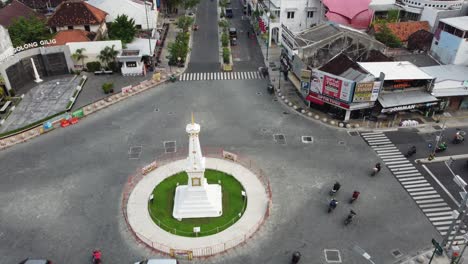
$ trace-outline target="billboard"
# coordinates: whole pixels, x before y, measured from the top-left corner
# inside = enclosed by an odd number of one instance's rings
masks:
[[[311,86],[310,91],[318,94],[322,94],[327,96],[347,102],[351,102],[354,89],[355,82],[344,78],[316,70],[313,73],[311,79]]]
[[[376,101],[380,90],[381,82],[360,82],[362,83],[357,83],[354,90],[353,102],[355,102]]]

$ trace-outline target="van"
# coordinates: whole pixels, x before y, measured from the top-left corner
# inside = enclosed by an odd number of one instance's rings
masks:
[[[233,9],[231,8],[227,8],[225,9],[226,17],[229,18],[233,18]]]

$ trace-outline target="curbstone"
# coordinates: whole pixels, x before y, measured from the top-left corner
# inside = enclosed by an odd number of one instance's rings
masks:
[[[346,128],[351,128],[351,124],[346,124]]]
[[[337,123],[333,120],[331,120],[330,123],[331,125],[335,125]]]
[[[298,107],[295,105],[293,105],[293,108],[296,110]]]
[[[282,96],[282,94],[280,93],[278,93],[278,96]],[[283,95],[283,97],[284,97],[284,96]]]
[[[284,99],[285,103],[288,103],[289,102],[287,98]]]
[[[420,255],[420,256],[417,257],[416,260],[418,263],[424,263],[426,258],[425,257]]]
[[[307,112],[305,110],[301,110],[301,113],[305,114]]]
[[[343,123],[339,123],[339,127],[344,127],[344,124]]]
[[[320,116],[319,115],[315,115],[314,118],[318,120],[319,118],[320,120]]]
[[[324,117],[322,120],[322,121],[326,123],[328,119]]]
[[[359,128],[361,126],[358,124],[354,124],[354,128]]]
[[[287,104],[290,106],[294,105],[290,102]]]
[[[281,99],[284,99],[285,98],[284,94],[282,97],[281,95]]]
[[[306,114],[310,117],[313,115],[311,114],[313,113],[309,112]]]
[[[427,252],[425,255],[426,258],[429,259],[432,257],[432,253],[431,252]]]

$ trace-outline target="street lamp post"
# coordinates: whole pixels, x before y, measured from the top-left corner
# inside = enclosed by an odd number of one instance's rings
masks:
[[[266,60],[268,61],[269,56],[269,52],[270,36],[271,38],[270,33],[270,28],[271,28],[270,24],[271,8],[271,0],[267,0],[269,1],[269,5],[268,9],[269,9],[267,13],[268,19],[268,34],[266,46],[267,46],[266,53]]]
[[[177,66],[180,67],[181,57],[179,57],[177,58],[178,64]]]

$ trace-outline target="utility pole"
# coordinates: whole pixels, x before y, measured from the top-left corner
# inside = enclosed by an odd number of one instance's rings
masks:
[[[269,4],[267,15],[268,17],[268,36],[266,46],[267,44],[266,55],[266,60],[269,61],[269,52],[270,36],[271,38],[270,33],[271,27],[270,23],[271,11],[271,0],[268,0]]]
[[[454,227],[461,216],[461,220],[460,225],[464,223],[463,222],[466,212],[465,213],[466,205],[466,204],[468,200],[468,194],[466,190],[467,183],[463,181],[463,180],[460,176],[456,175],[453,179],[457,185],[461,187],[464,191],[464,192],[459,193],[462,194],[463,198],[462,202],[459,207],[455,212],[459,213],[457,214],[459,215],[455,216],[446,234],[441,243],[441,246],[444,247],[447,243],[449,241],[449,237],[453,231]],[[450,247],[451,246],[455,237],[454,235],[452,241],[449,246]],[[456,230],[455,234],[455,236],[457,232]],[[460,229],[460,227],[457,228]]]
[[[149,55],[151,59],[151,63],[153,67],[153,59],[151,43],[151,38],[152,32],[150,31],[150,33],[148,37],[149,47]],[[145,9],[146,19],[147,25],[147,29],[150,30],[149,24],[148,14],[147,7],[147,1],[144,1]]]
[[[441,130],[438,136],[436,136],[436,143],[431,154],[430,153],[430,157],[436,157],[435,156],[436,148],[438,147],[443,135],[443,133],[446,127],[445,125],[446,123],[446,119],[445,119]],[[431,159],[433,158],[429,158]]]

